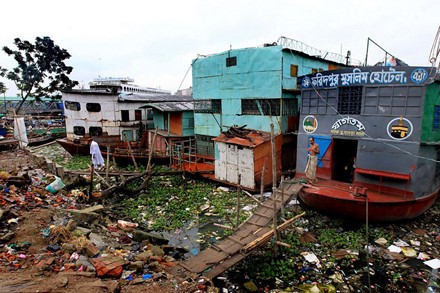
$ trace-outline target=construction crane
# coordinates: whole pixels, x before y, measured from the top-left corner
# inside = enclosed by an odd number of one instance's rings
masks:
[[[432,67],[436,67],[436,68],[440,69],[440,63],[438,59],[440,54],[440,25],[439,27],[432,46],[429,58],[429,61],[432,65]]]

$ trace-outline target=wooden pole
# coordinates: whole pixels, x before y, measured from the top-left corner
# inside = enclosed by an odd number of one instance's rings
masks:
[[[270,230],[258,238],[252,241],[243,247],[241,250],[243,253],[247,253],[267,242],[272,236],[274,232],[273,230]],[[285,230],[288,226],[292,224],[295,220],[305,215],[305,212],[302,213],[286,221],[280,225],[278,226],[278,230],[281,231]]]
[[[271,130],[271,134],[272,164],[272,189],[273,209],[273,233],[275,237],[275,238],[278,242],[277,223],[276,200],[276,185],[277,181],[276,160],[276,151],[274,133],[274,127],[273,122],[270,126]]]
[[[116,161],[114,156],[112,157],[114,165],[119,175],[121,181],[125,180],[124,179],[124,178],[120,171],[117,167]]]
[[[245,190],[242,190],[243,193],[253,200],[259,204],[257,205],[261,205],[261,204],[260,200],[252,195],[252,194]]]
[[[265,174],[266,160],[265,160],[263,165],[261,177],[260,190],[260,201],[263,201],[264,187],[264,178]]]
[[[93,173],[96,175],[96,176],[98,179],[99,180],[103,183],[105,183],[103,184],[107,187],[105,188],[108,188],[112,186],[98,173],[95,169]],[[90,166],[89,166],[90,168],[92,167]]]
[[[148,156],[147,170],[149,171],[151,167],[151,163],[154,147],[156,139],[157,133],[157,128],[156,126],[154,135],[153,140],[149,147],[150,147],[149,158]]]
[[[235,229],[230,226],[224,225],[217,223],[213,223],[214,226],[229,230],[233,230]]]
[[[108,180],[109,172],[109,166],[110,148],[108,144],[107,147],[107,154],[106,159],[107,163],[106,170],[106,180]]]
[[[138,172],[138,167],[132,151],[130,141],[127,140],[127,144],[128,148],[130,154],[135,167],[135,171]]]
[[[93,187],[94,173],[94,166],[92,163],[91,167],[90,182],[89,195],[89,199],[91,196],[93,191]]]
[[[281,216],[284,217],[284,175],[282,175],[281,178],[280,186],[281,192]]]
[[[241,174],[239,174],[238,177],[237,198],[236,217],[236,227],[238,227],[240,223],[239,221],[240,215],[240,191],[241,187],[240,183],[241,179]]]

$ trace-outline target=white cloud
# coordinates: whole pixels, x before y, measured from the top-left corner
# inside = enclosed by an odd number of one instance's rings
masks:
[[[439,24],[437,13],[440,3],[436,0],[419,0],[416,4],[413,0],[391,1],[372,0],[366,1],[338,0],[330,1],[323,0],[307,1],[279,0],[275,1],[257,0],[215,1],[197,0],[127,1],[103,0],[86,1],[80,0],[71,2],[50,0],[16,0],[3,3],[2,8],[3,29],[0,35],[0,46],[11,46],[15,37],[32,41],[38,36],[49,36],[60,46],[68,50],[72,57],[67,63],[75,68],[71,77],[85,85],[97,76],[131,76],[139,85],[156,86],[174,91],[178,88],[193,59],[199,54],[212,54],[235,48],[258,46],[268,42],[274,42],[281,36],[290,37],[322,50],[345,54],[350,49],[353,58],[364,61],[365,57],[367,38],[371,38],[386,49],[411,65],[429,65],[428,56]],[[0,52],[0,66],[10,68],[16,64],[4,52]],[[382,58],[382,53],[370,46],[370,61]],[[14,86],[8,82],[8,95],[15,95]],[[186,77],[183,87],[191,86],[191,74]]]

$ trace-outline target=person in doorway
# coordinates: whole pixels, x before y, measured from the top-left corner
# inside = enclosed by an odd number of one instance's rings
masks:
[[[316,175],[316,171],[317,163],[318,161],[317,156],[320,152],[319,145],[315,142],[313,137],[309,138],[308,159],[305,171],[306,176],[309,183],[312,184],[317,182]]]
[[[94,141],[91,141],[90,148],[90,152],[93,165],[95,169],[99,168],[105,165],[104,160],[101,153],[98,143]]]

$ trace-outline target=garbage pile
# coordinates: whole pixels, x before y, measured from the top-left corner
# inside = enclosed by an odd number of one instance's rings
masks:
[[[254,257],[246,260],[235,268],[228,272],[226,280],[216,283],[225,286],[238,284],[250,291],[283,292],[438,292],[440,281],[437,274],[440,267],[440,203],[438,203],[419,218],[409,221],[393,223],[377,223],[369,225],[369,242],[366,241],[365,224],[351,222],[330,217],[308,210],[307,215],[297,221],[294,228],[284,235],[283,241],[294,233],[298,234],[297,242],[290,241],[296,245],[290,249],[278,247],[278,253],[274,253],[274,247],[267,247],[255,253]],[[357,249],[352,248],[357,245]]]
[[[188,292],[189,288],[194,291],[202,285],[202,292],[209,287],[206,283],[200,284],[195,281],[176,280],[169,271],[188,250],[169,245],[168,240],[158,235],[144,231],[135,223],[121,219],[116,219],[111,210],[101,205],[90,206],[85,203],[83,190],[64,190],[65,185],[60,178],[47,174],[42,169],[30,169],[13,176],[4,171],[0,172],[0,273],[8,273],[23,270],[39,271],[48,274],[69,273],[77,276],[118,280],[118,286],[149,284],[156,286],[172,286],[173,292]],[[22,228],[22,214],[30,212],[49,215],[46,220],[40,219],[30,220],[34,241],[21,241],[17,234]]]

